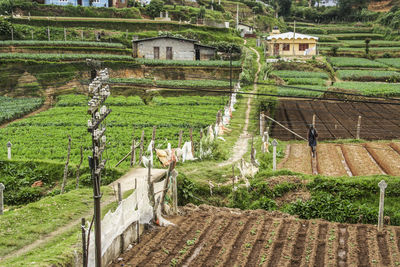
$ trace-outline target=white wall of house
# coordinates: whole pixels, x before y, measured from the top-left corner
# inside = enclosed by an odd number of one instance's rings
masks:
[[[166,59],[166,55],[167,47],[172,47],[173,60],[194,60],[195,56],[194,44],[191,42],[181,40],[169,39],[156,39],[152,40],[144,41],[138,43],[138,58],[145,58],[154,59],[154,47],[159,47],[159,59]]]

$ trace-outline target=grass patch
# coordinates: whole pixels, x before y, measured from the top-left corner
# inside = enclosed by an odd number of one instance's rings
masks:
[[[82,189],[74,190],[64,194],[51,197],[47,197],[18,209],[7,211],[0,218],[0,256],[4,256],[25,246],[32,243],[41,237],[52,232],[71,221],[78,219],[88,212],[93,207],[92,189]],[[104,186],[102,190],[105,199],[111,194],[111,190]]]

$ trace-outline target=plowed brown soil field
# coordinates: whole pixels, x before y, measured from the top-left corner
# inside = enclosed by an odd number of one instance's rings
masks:
[[[385,140],[400,139],[400,119],[397,115],[400,108],[396,106],[390,106],[382,104],[355,103],[333,102],[328,102],[301,100],[283,100],[281,99],[274,119],[304,137],[307,135],[307,124],[312,123],[312,116],[316,114],[316,129],[319,131],[319,140],[342,139],[356,138],[356,132],[358,116],[362,116],[360,138],[368,140]],[[271,135],[281,140],[287,140],[300,139],[277,124],[273,123],[271,127]]]
[[[142,236],[141,242],[120,256],[122,260],[111,265],[116,266],[257,266],[271,267],[286,266],[292,267],[305,266],[395,266],[400,260],[400,227],[386,227],[379,233],[375,225],[356,225],[334,223],[318,220],[300,220],[285,214],[260,210],[252,211],[246,211],[224,208],[219,208],[203,205],[198,207],[191,205],[182,208],[185,216],[177,219],[176,226],[162,227],[157,227],[149,231]]]
[[[289,153],[284,161],[279,164],[279,168],[283,169],[287,169],[302,173],[308,174],[312,174],[312,164],[311,151],[309,147],[302,144],[290,144],[289,151]]]
[[[363,144],[336,144],[330,143],[318,144],[317,148],[316,163],[316,170],[318,174],[329,176],[354,176],[384,174],[396,176],[400,176],[400,143],[396,142],[388,143],[382,143],[372,142]],[[312,163],[309,146],[305,144],[290,144],[289,155],[277,166],[281,169],[288,169],[297,172],[308,174],[312,173],[311,169]]]

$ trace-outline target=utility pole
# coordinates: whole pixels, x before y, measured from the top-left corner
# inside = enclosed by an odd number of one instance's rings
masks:
[[[102,259],[101,246],[101,209],[100,204],[101,194],[100,190],[101,172],[105,167],[106,161],[102,159],[102,153],[104,152],[106,144],[106,137],[105,135],[106,127],[101,124],[110,113],[112,109],[108,109],[103,103],[110,94],[110,91],[108,83],[109,78],[108,69],[105,69],[100,71],[98,76],[89,84],[89,94],[92,94],[92,99],[88,102],[89,108],[87,113],[91,115],[91,119],[88,120],[88,130],[92,136],[92,157],[89,157],[89,163],[93,183],[95,230],[95,267],[102,267],[101,261]],[[89,63],[93,63],[91,60]]]
[[[293,56],[295,56],[295,46],[296,32],[296,21],[294,21],[294,30],[293,34],[294,32],[293,37]]]
[[[230,93],[232,96],[232,46],[231,44],[230,51]]]

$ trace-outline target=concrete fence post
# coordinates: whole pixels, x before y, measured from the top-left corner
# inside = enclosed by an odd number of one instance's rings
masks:
[[[384,212],[384,198],[385,190],[387,187],[387,183],[383,180],[381,180],[378,184],[378,185],[380,189],[380,196],[379,209],[378,226],[378,230],[381,231],[383,227],[383,222],[384,216],[383,218]]]
[[[361,122],[362,117],[363,116],[358,116],[357,129],[356,135],[356,139],[360,139]]]
[[[11,160],[12,155],[11,152],[12,143],[9,141],[6,146],[7,146],[8,156],[8,160]]]
[[[278,143],[275,139],[272,141],[273,151],[273,171],[276,171],[277,167],[276,164],[277,166],[276,161],[276,152],[277,154],[276,148]]]

